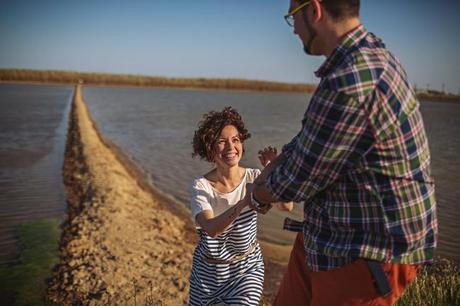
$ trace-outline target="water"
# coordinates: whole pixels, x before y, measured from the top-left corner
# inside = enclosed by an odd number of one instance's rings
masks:
[[[279,148],[286,143],[298,132],[303,114],[308,104],[308,96],[296,94],[238,92],[192,90],[119,88],[84,88],[84,96],[91,113],[103,135],[129,156],[142,170],[151,183],[188,207],[190,185],[193,178],[207,172],[212,168],[211,164],[191,158],[193,133],[202,115],[210,110],[219,110],[228,105],[235,107],[242,115],[252,136],[245,144],[246,155],[242,161],[243,166],[260,167],[257,158],[257,151],[265,146],[274,145]],[[457,154],[460,150],[460,104],[423,101],[421,107],[429,139],[433,161],[432,166],[437,188],[438,212],[440,223],[440,245],[437,254],[460,261],[460,237],[456,234],[460,229],[458,221],[460,217],[460,159]],[[285,244],[291,244],[294,234],[281,230],[283,217],[290,214],[274,210],[260,219],[259,237],[269,241]],[[302,220],[302,209],[299,203],[293,215]]]
[[[265,93],[159,89],[85,88],[84,95],[93,116],[104,136],[124,151],[145,173],[146,178],[154,185],[188,207],[190,184],[193,178],[211,170],[211,164],[191,158],[191,142],[194,130],[203,113],[212,110],[221,110],[224,106],[231,105],[240,111],[252,136],[245,144],[246,154],[241,164],[250,167],[260,167],[256,156],[258,149],[268,145],[280,147],[292,138],[300,127],[300,122],[309,100],[304,95]],[[10,262],[17,258],[18,250],[15,229],[19,223],[46,217],[62,217],[65,210],[65,200],[61,171],[62,167],[68,114],[72,92],[71,87],[0,84],[0,263]],[[460,104],[433,102],[422,102],[421,106],[432,154],[432,166],[435,179],[440,225],[440,246],[437,254],[460,261],[460,235],[458,237],[460,212],[460,159],[457,154],[460,150]],[[281,230],[283,217],[290,214],[273,210],[266,216],[262,217],[259,236],[263,239],[278,243],[291,243],[294,234]],[[302,211],[300,203],[293,214],[301,220]]]
[[[0,263],[11,263],[17,258],[18,252],[16,229],[17,225],[27,221],[50,217],[55,218],[61,218],[66,209],[64,190],[62,182],[62,168],[66,135],[67,119],[73,88],[60,86],[43,86],[8,84],[0,84]]]
[[[438,254],[451,258],[460,263],[460,238],[459,234],[460,228],[460,158],[459,154],[460,150],[460,103],[456,104],[443,102],[427,102],[423,101],[421,105],[422,112],[430,146],[432,159],[432,170],[436,185],[436,195],[438,207],[439,233],[440,242]]]
[[[242,161],[242,166],[259,167],[257,151],[265,146],[274,145],[279,148],[285,143],[287,136],[294,135],[300,127],[300,123],[308,100],[303,96],[286,94],[190,90],[113,88],[92,88],[84,87],[83,95],[92,115],[102,134],[129,156],[144,172],[149,181],[159,189],[171,195],[188,207],[190,194],[189,189],[193,178],[209,171],[213,165],[191,157],[192,149],[191,141],[198,122],[204,113],[210,110],[220,110],[225,106],[230,105],[240,111],[252,136],[245,144],[246,154]],[[260,219],[261,229],[259,237],[277,243],[291,243],[296,234],[282,230],[282,222],[287,213],[274,210]],[[301,205],[297,205],[294,214],[300,219],[304,218]]]

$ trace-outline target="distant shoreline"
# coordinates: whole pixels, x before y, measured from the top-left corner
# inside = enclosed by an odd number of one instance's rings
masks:
[[[258,92],[279,92],[297,94],[312,94],[316,88],[316,84],[288,83],[258,80],[236,79],[187,78],[171,78],[163,77],[122,74],[90,73],[67,71],[41,70],[11,69],[0,69],[0,83],[20,83],[35,84],[72,85],[82,83],[88,86],[123,87],[162,88],[186,89],[217,90],[243,91]],[[421,92],[417,92],[418,100],[425,101],[460,103],[460,95],[447,94],[433,90]]]
[[[73,85],[81,83],[87,86],[116,86],[160,88],[181,88],[204,89],[241,90],[247,91],[274,92],[311,93],[315,90],[316,85],[310,84],[287,83],[268,81],[237,79],[221,79],[199,78],[173,78],[133,75],[110,74],[98,73],[87,73],[67,71],[50,71],[7,69],[0,69],[0,82],[6,82],[44,84],[54,84]]]

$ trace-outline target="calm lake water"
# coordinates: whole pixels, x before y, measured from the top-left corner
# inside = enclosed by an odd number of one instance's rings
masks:
[[[202,115],[210,110],[220,110],[230,104],[240,111],[252,136],[245,144],[246,154],[242,162],[243,166],[258,168],[257,151],[265,146],[274,145],[279,148],[296,134],[300,127],[300,122],[308,103],[307,96],[286,94],[189,90],[122,88],[84,88],[84,97],[97,124],[104,137],[114,143],[143,171],[146,178],[150,183],[188,208],[190,182],[193,178],[210,170],[213,165],[191,158],[191,140],[196,126]],[[62,182],[62,168],[68,115],[72,91],[72,87],[0,84],[0,263],[10,262],[16,258],[18,251],[15,228],[20,223],[47,217],[62,218],[65,211],[65,197]],[[460,156],[460,104],[433,102],[422,102],[421,106],[432,152],[432,168],[436,180],[440,233],[440,246],[437,254],[454,259],[460,264],[460,223]],[[281,230],[283,218],[289,214],[274,210],[260,219],[260,238],[278,243],[291,243],[293,234]],[[302,219],[302,209],[299,203],[293,215]]]
[[[45,218],[62,218],[66,209],[64,190],[62,182],[62,170],[68,113],[73,89],[69,87],[57,86],[42,86],[7,84],[0,84],[0,263],[8,263],[13,261],[17,258],[18,252],[16,226],[23,222]]]
[[[122,88],[96,88],[86,87],[84,91],[84,96],[92,115],[104,137],[121,149],[144,173],[149,182],[188,207],[190,185],[193,178],[207,172],[212,168],[210,164],[191,158],[191,141],[198,122],[203,114],[211,110],[221,110],[224,106],[231,105],[241,113],[252,136],[245,144],[246,154],[242,162],[243,166],[252,167],[260,167],[257,158],[257,151],[265,146],[274,145],[279,148],[286,143],[298,132],[303,114],[308,104],[308,98],[304,95],[263,93],[190,90]],[[440,243],[438,254],[460,262],[460,225],[458,221],[460,217],[460,141],[460,104],[424,101],[421,105],[432,153],[432,167],[437,189],[438,213],[440,222]],[[273,209],[269,214],[261,218],[259,237],[277,243],[291,243],[294,236],[290,233],[282,230],[282,221],[287,214]],[[301,204],[297,204],[293,215],[302,219]]]

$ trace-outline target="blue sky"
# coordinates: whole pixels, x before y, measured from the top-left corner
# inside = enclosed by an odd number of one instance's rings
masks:
[[[16,68],[47,69],[121,73],[175,77],[227,77],[295,82],[318,83],[313,73],[323,61],[323,57],[309,57],[304,54],[300,42],[282,18],[288,7],[288,0],[203,0],[199,1],[179,0],[88,1],[48,0],[35,1],[1,0],[0,5],[0,68]],[[389,48],[403,63],[412,82],[423,88],[441,89],[445,83],[445,89],[456,94],[460,91],[460,1],[409,0],[405,1],[391,0],[384,1],[362,0],[361,18],[366,28],[382,38]]]

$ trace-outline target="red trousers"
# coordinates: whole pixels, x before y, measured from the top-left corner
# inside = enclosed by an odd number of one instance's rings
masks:
[[[305,262],[305,256],[303,242],[303,236],[300,232],[296,238],[290,257],[287,269],[284,276],[274,303],[275,306],[287,306],[304,305],[317,306],[360,305],[393,305],[396,301],[403,293],[405,289],[415,278],[417,273],[418,265],[385,263],[381,264],[392,289],[392,293],[384,299],[378,292],[371,274],[364,260],[359,259],[340,268],[322,272],[314,272],[309,269]]]

